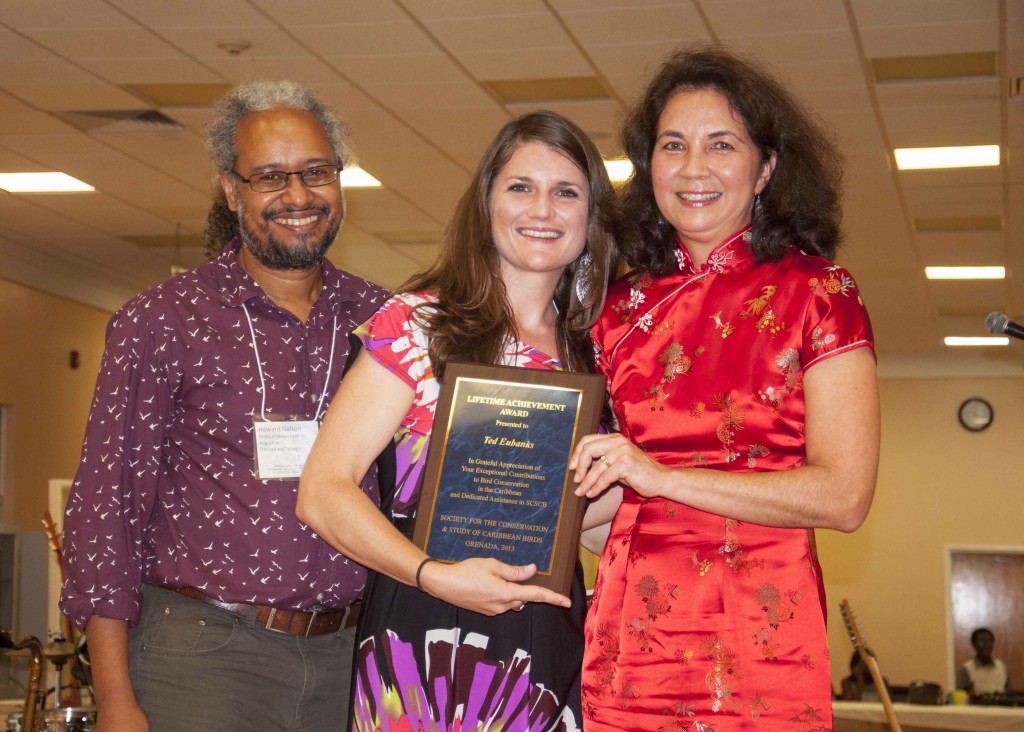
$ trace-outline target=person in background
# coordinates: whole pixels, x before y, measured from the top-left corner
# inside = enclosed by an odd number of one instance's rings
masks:
[[[436,403],[448,364],[455,361],[544,369],[591,370],[594,351],[587,331],[601,310],[609,277],[616,265],[614,195],[598,151],[578,127],[557,114],[540,110],[508,122],[487,149],[445,232],[438,261],[404,285],[367,324],[355,331],[365,345],[332,404],[300,482],[297,514],[338,550],[378,572],[368,588],[357,646],[352,729],[444,729],[579,730],[579,685],[586,600],[578,562],[570,599],[536,585],[519,584],[537,571],[534,565],[512,566],[484,557],[448,564],[433,561],[407,539],[356,485],[381,447],[396,439],[399,481],[389,514],[409,517],[415,512]],[[348,424],[359,423],[361,439],[348,439]]]
[[[1011,678],[1005,662],[993,657],[994,635],[990,629],[984,627],[973,630],[970,640],[976,656],[957,669],[956,680],[956,688],[967,691],[973,700],[986,695],[1006,693],[1011,687]]]
[[[623,124],[624,145],[635,171],[624,192],[625,219],[636,227],[622,247],[633,272],[609,288],[607,306],[593,329],[599,373],[606,374],[620,433],[583,437],[574,456],[580,495],[594,498],[611,486],[626,486],[601,559],[587,624],[582,703],[588,730],[657,729],[831,729],[831,689],[823,583],[814,543],[815,526],[853,532],[864,520],[873,499],[879,446],[879,408],[871,328],[856,283],[847,271],[832,262],[840,236],[841,159],[833,140],[767,71],[720,48],[703,48],[674,54],[665,61]]]
[[[385,297],[383,289],[333,267],[325,256],[336,237],[346,211],[338,174],[346,160],[345,131],[334,114],[307,88],[291,82],[260,82],[234,88],[217,105],[207,136],[225,203],[234,215],[237,233],[211,261],[136,296],[112,317],[78,470],[67,507],[64,529],[67,572],[60,607],[87,634],[100,730],[331,730],[347,710],[357,601],[365,582],[366,570],[325,543],[293,515],[299,472],[350,352],[345,333],[375,312]],[[370,502],[379,499],[373,472],[358,479]]]
[[[868,665],[864,662],[858,651],[854,650],[849,663],[849,675],[841,680],[841,693],[839,698],[845,701],[860,701],[881,702],[881,697],[876,687]],[[867,653],[874,659],[874,653],[868,648]],[[882,679],[888,689],[888,680]]]

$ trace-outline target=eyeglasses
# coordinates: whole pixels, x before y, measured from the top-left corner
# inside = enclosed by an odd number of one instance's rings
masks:
[[[295,175],[299,176],[304,185],[311,188],[323,186],[333,183],[338,179],[339,173],[343,168],[342,164],[314,166],[300,171],[270,171],[254,174],[249,178],[245,178],[232,169],[231,173],[244,183],[248,184],[253,191],[262,193],[280,191],[287,187],[289,177]]]

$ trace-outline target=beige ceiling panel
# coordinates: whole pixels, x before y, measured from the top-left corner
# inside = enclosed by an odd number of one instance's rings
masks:
[[[435,53],[439,50],[437,45],[415,22],[403,20],[380,23],[347,23],[339,25],[323,25],[319,24],[296,27],[292,29],[303,44],[319,55],[326,57],[349,56],[385,56],[384,49],[401,49],[401,53]],[[303,15],[303,20],[308,22],[309,16]]]
[[[477,83],[465,81],[454,83],[430,83],[421,81],[417,83],[375,84],[369,91],[383,106],[400,115],[407,111],[412,111],[425,106],[433,108],[459,108],[484,106],[489,103],[496,105]]]
[[[723,40],[749,54],[754,54],[769,64],[778,67],[791,63],[817,65],[821,63],[839,61],[858,62],[857,48],[848,32],[823,30],[811,33],[790,33],[783,35],[746,35],[724,36]],[[780,42],[782,37],[786,39],[784,43]]]
[[[27,36],[61,56],[70,60],[91,59],[138,59],[171,58],[178,56],[180,52],[153,32],[142,27],[93,29],[87,35],[76,29],[46,30],[25,31]]]
[[[410,126],[428,139],[438,148],[447,152],[467,171],[475,170],[481,156],[499,130],[512,116],[495,105],[491,104],[486,107],[410,110],[402,116]]]
[[[0,93],[5,99],[0,102],[0,106],[4,110],[0,117],[0,145],[3,145],[3,135],[12,134],[16,135],[27,134],[65,134],[73,132],[71,127],[50,114],[36,110],[29,106],[22,104],[13,98]]]
[[[961,0],[900,0],[896,3],[892,0],[850,0],[858,25],[862,28],[885,26],[900,28],[919,25],[959,23],[991,19],[997,16],[998,0],[975,0],[968,2]]]
[[[84,68],[105,80],[117,84],[211,84],[223,81],[222,77],[202,64],[186,57],[156,59],[132,59],[128,61],[119,58],[85,59],[79,62]]]
[[[340,81],[338,74],[320,59],[305,54],[289,57],[251,57],[241,56],[207,57],[199,59],[233,85],[249,81],[268,79],[289,79],[316,86],[325,83]]]
[[[4,63],[5,73],[3,77],[7,77],[8,62],[15,62],[26,66],[31,62],[48,61],[54,57],[52,52],[18,33],[6,28],[0,27],[0,62]],[[2,22],[2,16],[0,16],[0,22]],[[4,80],[0,78],[0,84]]]
[[[573,46],[571,39],[548,12],[455,18],[425,21],[426,28],[455,56],[461,58],[462,54],[485,51],[509,51],[507,62],[514,66],[520,63],[520,59],[528,56],[536,49],[546,49]],[[554,75],[563,75],[560,70]]]
[[[440,245],[436,243],[432,244],[420,243],[422,244],[414,244],[392,245],[395,250],[411,260],[417,262],[417,269],[425,269],[435,261],[440,251]]]
[[[340,235],[328,254],[331,261],[339,267],[356,275],[390,289],[394,289],[420,268],[418,262],[403,255],[379,238],[363,231],[356,226],[346,223],[342,228]]]
[[[203,27],[197,28],[164,28],[159,31],[159,35],[184,52],[198,59],[215,58],[227,58],[231,56],[228,52],[218,48],[218,42],[243,40],[251,42],[252,46],[234,58],[238,60],[261,58],[291,57],[303,54],[305,50],[300,42],[275,26],[239,27],[229,29]]]
[[[385,84],[404,79],[419,79],[432,83],[457,83],[466,81],[469,77],[463,69],[445,54],[437,52],[429,53],[404,53],[385,55],[325,55],[325,60],[347,79],[366,88],[372,93],[376,84]]]
[[[638,95],[665,58],[679,46],[679,39],[650,42],[596,45],[589,49],[591,58],[605,78],[613,87],[627,104]]]
[[[750,2],[746,0],[717,0],[701,4],[715,32],[723,36],[784,33],[791,34],[796,27],[802,32],[817,31],[848,31],[848,21],[842,2],[814,0],[787,0],[783,2]]]
[[[49,52],[32,53],[14,57],[0,57],[4,72],[0,82],[4,89],[24,88],[36,84],[42,85],[59,84],[66,86],[77,84],[96,84],[98,81],[94,75],[74,64]]]
[[[39,208],[55,215],[61,216],[112,236],[135,235],[149,235],[167,233],[169,223],[139,208],[117,200],[102,193],[96,193],[88,196],[49,196],[36,198]]]
[[[578,101],[567,101],[539,102],[531,104],[523,104],[507,105],[514,114],[521,114],[534,109],[544,108],[561,114],[573,121],[597,142],[600,148],[611,139],[611,144],[617,155],[618,149],[616,138],[622,110],[617,102],[609,100],[582,100]]]
[[[900,27],[868,28],[863,29],[862,38],[865,54],[869,57],[918,56],[941,54],[968,53],[995,50],[999,48],[999,22],[994,16],[991,20],[958,23],[918,24]]]
[[[547,10],[547,3],[540,0],[517,0],[513,3],[503,0],[445,0],[441,2],[434,0],[403,0],[402,5],[414,16],[422,20],[473,18],[507,15],[511,9],[521,13],[541,13]]]
[[[865,85],[864,73],[859,63],[852,60],[823,61],[791,63],[775,67],[776,76],[788,87],[799,94],[821,89],[828,90],[856,89],[863,90]]]
[[[127,15],[103,0],[47,0],[46,2],[20,1],[4,2],[0,12],[0,22],[19,30],[32,29],[67,29],[90,30],[108,28],[131,27],[135,22]]]
[[[108,0],[109,4],[120,8],[124,14],[151,28],[202,28],[217,27],[230,28],[268,26],[273,24],[256,5],[246,0],[179,0],[168,2],[160,0]]]
[[[135,161],[141,166],[160,170],[169,176],[196,190],[206,192],[214,175],[208,153],[201,139],[191,133],[181,132],[172,133],[155,133],[104,135],[104,139],[109,145]]]
[[[171,118],[176,122],[201,137],[204,135],[204,128],[212,119],[213,114],[211,108],[189,107],[161,108],[162,113]]]
[[[962,217],[997,217],[1002,215],[1003,193],[1001,177],[998,171],[977,169],[960,171],[937,171],[930,175],[928,171],[900,173],[906,197],[915,219]]]
[[[310,19],[327,24],[387,21],[398,21],[406,19],[407,15],[399,4],[390,0],[305,0],[298,6],[294,0],[251,0],[252,4],[284,26],[288,26],[298,23],[309,25]]]
[[[1006,93],[1002,81],[996,77],[910,82],[889,82],[875,84],[875,93],[882,110],[919,107],[934,107],[938,105],[958,106],[983,104],[990,107],[992,103],[998,103],[1001,94]]]
[[[893,147],[934,147],[964,145],[981,145],[998,144],[1002,141],[1000,106],[996,100],[976,102],[970,105],[949,105],[940,103],[930,107],[900,108],[890,108],[883,111],[884,123]]]
[[[390,231],[421,231],[441,228],[441,222],[426,215],[412,206],[394,191],[349,190],[346,194],[348,208],[347,219],[355,226],[364,231],[375,234]]]
[[[73,110],[77,111],[96,110],[137,110],[147,106],[142,100],[115,85],[93,80],[86,83],[44,83],[24,84],[19,82],[4,84],[6,92],[34,106],[45,110],[58,111]]]
[[[923,263],[928,266],[968,266],[1005,265],[1004,236],[999,232],[979,232],[961,231],[959,232],[944,232],[916,233],[916,239]]]
[[[56,257],[38,248],[41,242],[18,243],[12,242],[0,231],[0,246],[5,254],[0,259],[0,277],[15,282],[95,307],[112,313],[138,289],[131,287],[123,287],[114,282],[106,271],[96,268],[85,270],[74,266],[63,257]]]
[[[533,48],[526,54],[517,58],[514,63],[510,62],[508,49],[470,51],[458,53],[458,61],[463,64],[474,78],[483,81],[497,81],[515,79],[575,77],[582,76],[594,76],[594,70],[573,45],[562,45],[546,48]]]
[[[633,40],[672,40],[678,43],[687,39],[703,35],[706,30],[699,14],[691,3],[681,3],[670,6],[611,8],[563,12],[562,16],[572,35],[584,45],[614,43]]]
[[[1005,282],[999,280],[977,281],[941,281],[933,280],[928,283],[931,296],[937,310],[955,311],[955,309],[969,307],[980,313],[986,313],[997,309],[1005,297]],[[985,335],[982,321],[974,324],[979,330],[974,333],[945,333],[945,335]]]

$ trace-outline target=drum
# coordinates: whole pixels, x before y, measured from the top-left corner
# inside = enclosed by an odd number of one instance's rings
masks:
[[[91,707],[66,707],[47,710],[44,716],[46,732],[93,732],[95,727],[96,713],[95,709]]]
[[[23,712],[19,711],[17,712],[13,712],[7,715],[6,719],[5,730],[7,732],[21,732],[21,724],[23,717]]]

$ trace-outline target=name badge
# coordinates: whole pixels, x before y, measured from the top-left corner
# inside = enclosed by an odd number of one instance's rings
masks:
[[[312,420],[276,420],[270,421],[254,418],[255,460],[256,477],[261,480],[280,479],[298,479],[318,432],[318,423]]]

